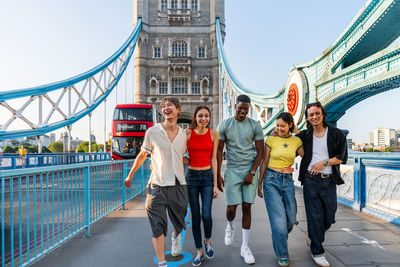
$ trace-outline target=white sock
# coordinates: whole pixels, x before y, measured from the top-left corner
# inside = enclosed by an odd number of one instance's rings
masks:
[[[242,227],[242,240],[243,238],[242,245],[244,247],[248,247],[248,243],[250,231],[250,229],[243,229]]]
[[[232,231],[234,228],[234,221],[228,221],[229,226]]]

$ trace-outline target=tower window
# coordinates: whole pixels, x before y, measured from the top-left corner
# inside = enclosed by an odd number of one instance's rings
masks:
[[[200,94],[200,82],[192,82],[192,94]]]
[[[166,0],[161,0],[161,11],[167,11],[168,7],[168,1]]]
[[[153,58],[161,58],[161,47],[154,47],[153,50]]]
[[[173,78],[172,80],[172,84],[171,88],[172,90],[172,94],[186,94],[188,93],[187,78]]]
[[[199,47],[198,50],[198,58],[206,58],[206,54],[205,50],[206,51],[205,47]]]
[[[175,57],[187,57],[187,46],[186,42],[182,41],[175,41],[172,45],[172,56]]]
[[[159,82],[159,94],[167,94],[168,92],[168,83],[166,82]]]
[[[181,9],[188,9],[188,0],[181,0]]]
[[[191,7],[192,11],[198,11],[199,10],[198,7],[198,0],[191,0]]]
[[[178,9],[178,1],[176,0],[171,0],[171,9],[175,9],[174,10]]]

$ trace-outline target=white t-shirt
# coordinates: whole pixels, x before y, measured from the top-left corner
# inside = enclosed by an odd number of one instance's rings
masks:
[[[310,171],[312,166],[316,163],[329,159],[329,156],[327,142],[328,128],[326,128],[325,135],[321,138],[319,138],[314,135],[313,136],[313,145],[312,158],[310,163],[308,167],[308,171]],[[326,166],[319,172],[322,174],[332,174],[332,167],[330,166]]]
[[[185,132],[182,128],[178,127],[178,132],[174,140],[171,143],[165,130],[160,123],[155,125],[147,130],[145,136],[141,149],[147,153],[151,154],[152,165],[151,177],[150,175],[149,183],[155,184],[161,186],[175,186],[175,176],[182,186],[186,184],[183,165],[183,156],[186,152],[186,136]]]

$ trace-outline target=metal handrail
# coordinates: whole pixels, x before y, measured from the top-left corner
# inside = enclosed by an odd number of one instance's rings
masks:
[[[75,235],[85,230],[85,236],[90,236],[90,228],[92,224],[120,206],[124,209],[126,202],[143,191],[150,176],[150,161],[148,158],[133,178],[133,185],[128,190],[124,185],[124,180],[134,160],[128,160],[86,163],[57,166],[0,171],[1,187],[1,243],[0,266],[26,266]]]

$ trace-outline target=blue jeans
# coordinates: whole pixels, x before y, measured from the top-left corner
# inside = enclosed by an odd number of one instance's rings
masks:
[[[212,216],[211,212],[213,197],[213,190],[214,182],[213,177],[211,169],[202,171],[194,170],[189,169],[186,176],[188,195],[191,210],[192,222],[192,230],[196,248],[198,249],[202,248],[201,221],[203,221],[204,233],[206,239],[211,238],[212,232]],[[199,199],[201,196],[201,213],[200,211],[200,204]]]
[[[322,244],[324,241],[325,233],[335,221],[335,215],[337,207],[336,183],[330,179],[323,179],[316,176],[312,176],[308,173],[306,173],[303,183],[303,192],[307,221],[308,235],[311,241],[310,250],[313,255],[318,255],[324,253],[324,249]]]
[[[264,198],[268,213],[272,235],[273,247],[277,258],[289,259],[288,245],[287,241],[288,235],[291,231],[296,221],[297,206],[295,196],[295,191],[292,174],[280,173],[271,169],[267,169],[264,179],[263,186]]]

